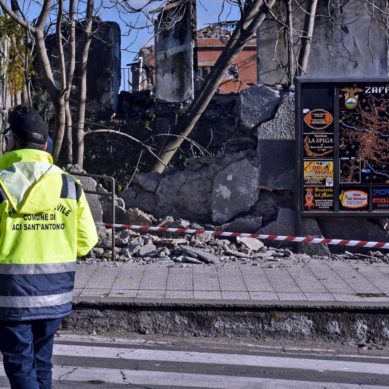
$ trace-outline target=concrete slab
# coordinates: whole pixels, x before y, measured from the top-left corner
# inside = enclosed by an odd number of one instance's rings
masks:
[[[253,292],[251,291],[249,292],[251,300],[268,301],[275,300],[279,300],[279,299],[278,295],[274,292]]]
[[[75,280],[75,288],[80,289],[84,288],[98,268],[96,266],[92,266],[78,265],[77,268]]]
[[[195,291],[212,291],[212,290],[216,291],[220,291],[220,286],[218,276],[215,267],[193,267],[193,286]]]
[[[140,283],[142,279],[145,268],[130,264],[125,264],[121,269],[112,287],[112,290],[124,290],[139,289]]]
[[[264,292],[275,292],[267,277],[263,269],[244,266],[240,266],[240,270],[244,281],[249,292]]]
[[[92,289],[96,288],[105,289],[111,289],[121,269],[120,267],[113,267],[115,268],[101,266],[97,269],[90,278],[85,287],[87,289]]]
[[[140,284],[139,289],[148,290],[165,290],[166,288],[168,273],[168,268],[160,266],[155,266],[147,265],[145,268],[142,279]]]
[[[210,290],[194,290],[194,299],[205,300],[211,299],[214,300],[221,300],[222,298],[222,296],[220,291]]]
[[[280,292],[276,294],[278,294],[279,300],[288,301],[288,300],[299,301],[303,301],[307,300],[306,295],[305,297],[304,293],[280,293]]]
[[[250,296],[248,292],[244,292],[238,291],[239,292],[230,291],[226,291],[222,290],[222,299],[229,300],[233,299],[234,300],[249,300],[250,298]]]
[[[337,273],[328,267],[325,263],[321,264],[317,263],[308,264],[309,267],[318,279],[323,286],[331,293],[335,294],[345,294],[349,293],[350,294],[354,293],[354,290],[344,281],[339,277]]]
[[[281,292],[300,293],[302,292],[287,270],[283,268],[274,268],[270,269],[263,269],[270,282],[276,293]]]
[[[317,301],[321,302],[324,301],[328,302],[329,301],[335,301],[335,299],[333,295],[329,293],[304,293],[308,301]]]
[[[322,285],[318,279],[312,272],[308,267],[292,267],[287,269],[294,281],[296,283],[303,293],[328,293],[328,290]]]
[[[362,293],[380,293],[381,291],[364,276],[353,268],[349,263],[340,262],[336,262],[329,267],[336,272],[338,276],[346,282],[355,292]]]
[[[358,271],[361,274],[368,279],[375,286],[381,291],[389,294],[389,276],[385,274],[382,270],[377,267],[373,265],[360,265]],[[389,267],[388,265],[387,270]]]
[[[348,302],[353,301],[359,301],[362,299],[354,294],[336,293],[333,294],[333,295],[336,301]]]
[[[167,290],[165,296],[166,299],[193,299],[194,294],[193,291],[194,290],[185,290],[187,291],[181,290]]]
[[[86,288],[82,290],[81,289],[79,296],[82,297],[105,297],[109,295],[110,289],[98,288]]]
[[[134,298],[137,296],[138,290],[139,289],[134,289],[130,290],[128,289],[125,289],[121,290],[111,290],[111,291],[108,295],[108,297],[113,297],[124,298],[122,297],[130,298]]]
[[[192,268],[169,268],[166,289],[172,291],[176,290],[177,291],[184,291],[193,290],[193,285]]]
[[[161,289],[163,290],[139,290],[136,297],[139,298],[155,298],[164,299],[165,297],[166,292],[165,289]]]

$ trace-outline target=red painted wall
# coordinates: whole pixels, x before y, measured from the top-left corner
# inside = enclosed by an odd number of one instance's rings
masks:
[[[248,87],[250,85],[256,83],[257,72],[256,49],[256,44],[255,40],[250,40],[234,60],[233,63],[237,67],[238,73],[238,78],[236,79],[222,81],[219,88],[219,93],[226,93],[237,92]],[[199,38],[197,50],[198,52],[198,64],[199,68],[204,67],[212,67],[220,55],[227,42],[220,39],[212,38]]]

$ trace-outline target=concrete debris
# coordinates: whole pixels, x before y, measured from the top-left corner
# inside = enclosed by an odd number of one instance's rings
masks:
[[[207,233],[195,235],[189,234],[179,234],[166,232],[160,233],[148,233],[125,229],[117,229],[115,233],[116,246],[115,250],[117,261],[141,264],[165,263],[171,266],[185,267],[189,266],[208,265],[228,266],[235,263],[246,264],[268,268],[289,266],[292,262],[308,263],[313,259],[330,259],[334,261],[362,261],[368,263],[389,263],[389,253],[374,251],[353,252],[353,248],[343,248],[342,253],[330,254],[326,246],[316,245],[311,245],[309,250],[305,247],[298,246],[288,242],[282,242],[282,246],[276,241],[262,241],[254,238],[244,237],[231,238],[225,237],[215,237]],[[293,219],[295,214],[291,208],[279,208],[276,220],[259,231],[266,233],[272,233],[284,235],[294,235]],[[85,260],[93,262],[110,261],[112,257],[111,249],[112,235],[112,229],[99,228],[99,243]],[[182,219],[175,219],[171,217],[167,217],[155,221],[152,225],[169,225],[180,228],[187,228],[201,230],[221,230],[221,227],[216,227],[212,225],[202,225]],[[305,221],[304,228],[313,235],[321,234],[314,219]],[[256,217],[239,218],[239,222],[246,219],[252,222]],[[138,210],[134,210],[134,215],[148,215]]]
[[[166,227],[168,228],[173,226],[174,224],[174,218],[170,216],[166,216],[168,217],[163,218],[161,222],[156,226],[161,227]]]
[[[156,221],[157,220],[153,216],[142,211],[137,208],[133,208],[135,209],[130,209],[127,211],[128,219],[129,224],[142,225],[153,225]]]
[[[202,262],[202,261],[190,256],[180,255],[180,256],[172,258],[174,262],[185,263],[199,264],[203,264],[205,262]]]
[[[158,253],[156,246],[153,244],[147,244],[147,245],[140,247],[136,254],[137,256],[144,257],[148,256],[151,257],[156,256]]]
[[[182,246],[180,249],[185,253],[191,256],[194,256],[198,258],[204,262],[208,264],[213,264],[219,262],[219,257],[214,254],[210,252],[208,252],[204,250],[189,246]]]
[[[238,237],[237,240],[237,242],[242,244],[248,248],[249,248],[250,251],[258,251],[264,247],[264,243],[257,239],[253,238],[248,238],[244,237],[242,238]]]

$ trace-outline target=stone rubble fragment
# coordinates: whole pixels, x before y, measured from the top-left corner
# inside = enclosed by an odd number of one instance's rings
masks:
[[[127,212],[129,225],[130,224],[141,225],[145,225],[149,226],[154,224],[157,220],[153,216],[142,211],[137,208],[132,209],[130,208]]]
[[[154,256],[158,254],[158,253],[157,249],[155,245],[151,243],[150,243],[146,245],[139,248],[139,249],[136,253],[136,255],[141,257]]]
[[[182,246],[181,249],[185,253],[191,255],[189,254],[195,255],[204,262],[207,263],[217,263],[219,260],[218,256],[210,252],[208,252],[204,250],[189,246]]]
[[[246,237],[241,237],[243,238],[237,237],[237,242],[242,244],[252,251],[258,251],[264,247],[264,243],[258,239]]]

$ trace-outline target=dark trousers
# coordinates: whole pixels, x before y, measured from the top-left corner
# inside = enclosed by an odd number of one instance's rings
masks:
[[[11,385],[11,389],[51,389],[52,373],[52,365],[51,361],[53,349],[54,336],[60,325],[62,319],[46,319],[42,320],[16,321],[0,321],[0,350],[3,355],[4,368]]]

